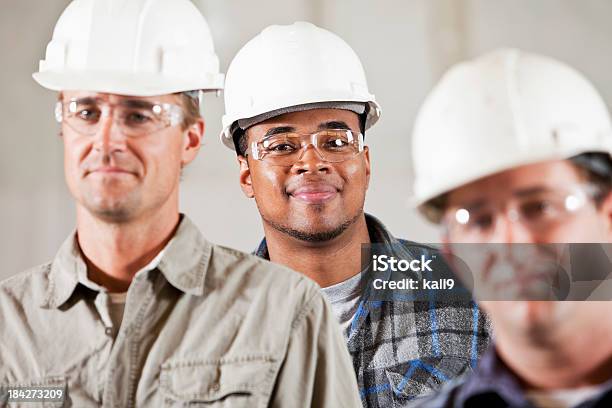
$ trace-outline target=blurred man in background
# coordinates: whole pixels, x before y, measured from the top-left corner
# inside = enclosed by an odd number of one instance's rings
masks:
[[[442,226],[442,239],[450,252],[455,254],[471,242],[473,251],[486,252],[487,266],[473,271],[482,291],[476,289],[475,296],[492,319],[495,339],[474,372],[444,389],[439,396],[417,405],[424,407],[491,407],[588,408],[612,406],[612,329],[612,301],[556,301],[536,296],[528,288],[551,280],[538,273],[537,264],[542,262],[555,243],[576,243],[608,248],[612,240],[612,128],[608,111],[602,99],[587,79],[570,67],[552,59],[515,50],[501,50],[453,67],[428,96],[416,121],[414,134],[415,194],[425,216]],[[594,272],[574,267],[572,279]],[[491,294],[508,299],[516,301],[492,301]]]
[[[425,301],[375,301],[365,282],[370,273],[362,263],[362,244],[379,244],[399,259],[409,260],[434,256],[431,248],[395,238],[376,217],[364,213],[364,201],[370,178],[370,159],[368,147],[364,143],[365,132],[380,118],[380,108],[368,88],[361,61],[349,45],[333,33],[305,22],[299,22],[288,26],[270,26],[246,44],[238,53],[229,67],[226,81],[222,139],[226,146],[236,151],[240,168],[240,184],[245,196],[255,199],[266,235],[255,252],[258,256],[289,267],[304,274],[318,283],[329,300],[344,332],[353,361],[364,406],[375,407],[401,406],[417,396],[429,393],[446,381],[468,370],[486,346],[488,339],[487,321],[471,301],[445,304]]]
[[[199,111],[199,92],[222,89],[223,82],[208,25],[196,7],[189,0],[76,0],[62,13],[35,78],[42,86],[59,92],[55,115],[61,124],[66,182],[76,202],[76,231],[64,243],[54,260],[0,283],[0,403],[32,401],[34,387],[42,387],[47,396],[71,406],[148,407],[199,405],[310,407],[354,407],[360,402],[346,347],[332,312],[316,285],[296,273],[249,255],[208,243],[188,217],[179,213],[179,182],[182,169],[197,157],[205,127]]]

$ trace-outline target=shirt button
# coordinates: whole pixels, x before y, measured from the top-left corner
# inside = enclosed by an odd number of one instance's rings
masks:
[[[215,391],[219,391],[220,387],[219,384],[215,384],[212,386],[212,390]]]
[[[111,336],[113,331],[112,328],[113,327],[107,327],[105,330],[105,334],[109,336]]]

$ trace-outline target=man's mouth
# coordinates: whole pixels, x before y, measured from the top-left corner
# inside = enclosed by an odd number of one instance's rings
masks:
[[[330,184],[322,183],[310,183],[299,187],[294,190],[288,192],[290,197],[308,204],[321,204],[333,200],[338,194],[338,189]]]
[[[109,175],[133,175],[134,173],[123,168],[114,166],[105,166],[101,167],[95,168],[86,172],[85,176],[92,174]]]

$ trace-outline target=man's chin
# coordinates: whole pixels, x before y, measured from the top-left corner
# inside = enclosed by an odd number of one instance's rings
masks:
[[[284,226],[273,225],[274,228],[292,237],[302,241],[315,243],[320,242],[326,242],[334,239],[343,233],[348,226],[342,224],[337,227],[329,229],[312,229],[292,228]]]
[[[97,217],[104,220],[107,222],[120,224],[125,223],[133,219],[132,213],[129,211],[121,209],[103,209],[96,212]]]
[[[301,241],[312,243],[321,243],[330,241],[336,238],[346,231],[352,224],[354,224],[361,214],[357,214],[359,215],[340,223],[325,222],[325,220],[318,220],[315,223],[313,219],[309,219],[310,223],[305,225],[297,222],[292,225],[282,224],[265,219],[263,220],[275,229],[285,234]]]
[[[136,206],[128,202],[128,200],[114,199],[107,198],[95,200],[97,199],[86,200],[83,204],[87,211],[95,217],[106,222],[117,223],[124,223],[134,218],[134,215]]]

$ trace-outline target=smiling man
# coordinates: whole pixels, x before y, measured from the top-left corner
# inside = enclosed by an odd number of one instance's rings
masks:
[[[247,254],[208,243],[188,217],[179,213],[179,183],[182,169],[197,157],[205,126],[199,111],[199,92],[221,89],[223,81],[207,23],[189,0],[75,0],[62,14],[35,79],[44,87],[60,92],[55,112],[61,126],[66,182],[76,204],[76,230],[64,243],[54,260],[0,283],[0,406],[43,401],[78,407],[151,407],[196,405],[306,407],[353,407],[360,402],[346,347],[331,310],[315,284],[296,273]]]
[[[325,288],[354,276],[360,267],[360,244],[369,242],[368,230],[363,211],[363,205],[370,172],[369,157],[360,132],[360,117],[355,112],[344,109],[318,108],[297,112],[285,113],[252,126],[248,130],[248,141],[256,159],[248,163],[246,158],[241,157],[241,182],[246,194],[252,197],[266,197],[257,201],[259,211],[264,222],[267,252],[277,254],[270,258],[300,270]],[[327,248],[330,264],[325,272],[319,269],[316,257],[305,256],[309,252],[320,253],[321,242],[331,244]],[[304,255],[296,258],[294,246],[299,243],[305,247],[298,252]]]
[[[550,58],[514,50],[500,50],[453,67],[428,96],[419,114],[414,130],[415,192],[424,215],[442,226],[442,239],[451,253],[465,259],[473,274],[476,297],[493,322],[495,339],[473,373],[445,389],[440,395],[419,405],[425,408],[530,408],[600,408],[612,406],[612,293],[609,289],[612,234],[612,123],[605,103],[589,81],[571,67]],[[442,148],[441,160],[429,161],[422,155]],[[568,265],[565,261],[568,247],[580,249]],[[579,284],[590,290],[574,291]]]
[[[471,302],[448,304],[421,302],[374,301],[362,278],[369,278],[366,267],[362,267],[362,245],[374,243],[383,246],[399,258],[408,260],[433,255],[431,248],[395,238],[378,219],[363,212],[364,202],[370,178],[370,151],[364,143],[365,132],[380,118],[380,108],[368,88],[361,62],[355,53],[341,38],[304,21],[287,26],[269,26],[240,50],[228,69],[225,94],[226,113],[223,119],[222,141],[237,152],[240,169],[240,184],[246,196],[255,199],[263,224],[265,238],[255,252],[261,257],[291,267],[317,282],[329,300],[345,334],[358,381],[364,406],[375,407],[403,406],[416,396],[425,394],[470,368],[487,344],[488,336],[486,319]]]

